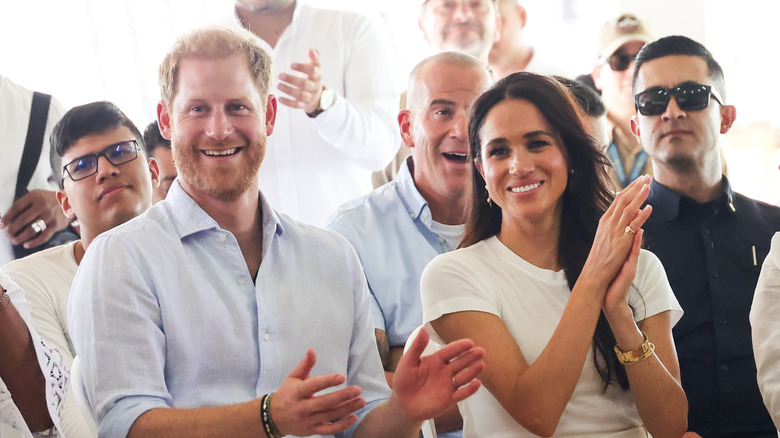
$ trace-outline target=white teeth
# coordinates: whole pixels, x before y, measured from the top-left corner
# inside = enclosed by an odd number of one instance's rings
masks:
[[[510,188],[510,191],[518,193],[521,193],[529,191],[538,187],[542,184],[540,183],[534,183],[536,184],[532,184],[520,187],[514,187]]]
[[[231,155],[235,153],[237,149],[233,148],[231,149],[220,151],[214,151],[204,150],[203,153],[209,156],[226,156]]]

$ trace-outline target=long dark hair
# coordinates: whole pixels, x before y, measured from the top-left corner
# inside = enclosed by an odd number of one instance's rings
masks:
[[[599,220],[614,199],[606,170],[609,162],[596,141],[587,131],[584,113],[577,105],[567,90],[554,79],[526,72],[519,72],[508,76],[497,83],[474,102],[469,115],[468,130],[471,158],[475,164],[472,169],[473,181],[472,202],[461,247],[466,247],[500,233],[502,213],[500,207],[486,203],[488,195],[484,180],[475,165],[482,160],[480,131],[490,110],[504,100],[526,100],[537,108],[560,137],[566,150],[569,169],[573,171],[570,175],[564,192],[558,258],[564,270],[569,287],[573,288],[582,270],[593,243]],[[602,311],[597,324],[593,339],[595,366],[606,386],[616,381],[623,390],[628,390],[629,384],[625,369],[618,361],[612,347],[617,343]],[[600,361],[598,351],[604,360]]]

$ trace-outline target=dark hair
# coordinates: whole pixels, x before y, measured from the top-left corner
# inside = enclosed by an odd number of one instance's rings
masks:
[[[590,117],[600,117],[607,113],[606,108],[601,98],[596,90],[580,82],[560,76],[553,76],[553,78],[566,87],[570,91],[579,107]]]
[[[646,62],[663,57],[676,55],[693,56],[701,58],[707,63],[709,78],[713,81],[713,85],[725,101],[726,97],[725,83],[723,71],[720,65],[714,58],[711,52],[703,45],[687,37],[678,35],[674,35],[665,37],[645,45],[637,55],[635,62],[635,69],[633,77],[634,88],[637,83],[637,79],[642,65]],[[642,90],[633,89],[635,94]]]
[[[472,202],[461,247],[466,247],[498,234],[501,228],[501,208],[496,205],[490,206],[486,201],[488,195],[483,177],[476,167],[476,163],[482,161],[480,132],[491,109],[505,100],[525,100],[534,105],[560,137],[566,151],[568,166],[571,171],[562,201],[561,227],[558,257],[566,276],[569,287],[573,288],[581,272],[592,246],[599,220],[614,199],[614,195],[609,188],[606,167],[610,161],[585,127],[584,114],[564,87],[552,78],[525,72],[519,72],[510,75],[498,82],[474,102],[469,113],[468,130],[470,155],[475,164],[472,170],[473,176]],[[616,381],[622,389],[627,390],[629,385],[625,369],[618,361],[612,347],[617,343],[602,311],[598,321],[593,340],[594,359],[595,365],[606,386]]]
[[[103,133],[121,126],[127,127],[135,138],[141,151],[146,154],[143,138],[140,132],[130,119],[113,103],[105,101],[98,101],[75,107],[66,112],[53,129],[50,138],[51,147],[53,152],[51,162],[53,171],[62,189],[62,157],[78,140],[86,136]]]
[[[162,147],[171,151],[171,141],[163,137],[159,128],[158,122],[155,120],[147,126],[143,134],[143,138],[148,154],[151,156],[158,147]]]

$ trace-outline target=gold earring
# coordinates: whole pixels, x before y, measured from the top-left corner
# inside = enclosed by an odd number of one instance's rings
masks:
[[[488,194],[487,201],[488,204],[491,208],[493,205],[493,204],[492,200]]]

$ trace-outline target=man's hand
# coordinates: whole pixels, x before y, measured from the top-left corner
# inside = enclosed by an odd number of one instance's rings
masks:
[[[421,358],[429,339],[428,329],[424,326],[408,351],[404,354],[399,363],[394,376],[391,400],[396,398],[402,412],[406,415],[410,422],[419,422],[438,416],[457,403],[474,394],[481,387],[481,382],[475,378],[481,373],[485,366],[483,359],[485,351],[481,348],[475,348],[471,340],[463,339],[450,343],[433,354]]]
[[[294,108],[301,108],[307,113],[313,113],[319,106],[320,97],[323,88],[319,54],[316,49],[310,49],[308,53],[310,63],[295,63],[291,64],[291,69],[298,72],[302,73],[302,75],[287,73],[282,73],[278,76],[282,82],[278,86],[279,90],[291,96],[287,97],[282,96],[278,97],[278,101],[287,106]]]
[[[366,402],[360,395],[362,390],[355,385],[323,395],[315,396],[319,392],[343,384],[346,380],[345,376],[337,373],[310,378],[310,373],[316,362],[316,355],[313,349],[309,349],[303,359],[291,372],[273,396],[270,409],[272,418],[280,432],[284,435],[304,436],[317,435],[332,435],[344,431],[357,421],[357,416],[353,412],[365,406]]]
[[[16,201],[8,211],[3,214],[0,229],[4,229],[14,245],[22,244],[27,249],[36,247],[46,242],[57,232],[67,227],[70,221],[64,214],[57,200],[55,191],[39,190],[32,190],[24,196]],[[38,221],[43,221],[44,226]]]

